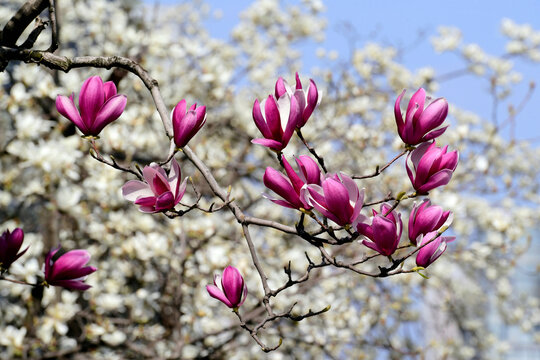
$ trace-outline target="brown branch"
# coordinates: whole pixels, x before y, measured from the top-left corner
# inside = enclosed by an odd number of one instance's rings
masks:
[[[0,45],[11,47],[15,47],[17,41],[29,24],[49,6],[49,0],[27,0],[17,12],[7,23],[0,34]]]
[[[51,25],[51,44],[48,50],[46,51],[50,52],[54,52],[57,49],[59,44],[58,37],[58,23],[56,17],[56,0],[49,0],[49,17]]]
[[[410,149],[405,149],[386,164],[385,165],[381,167],[377,166],[376,167],[375,171],[371,174],[359,176],[354,176],[351,178],[356,179],[363,179],[375,177],[382,173],[385,170],[396,161],[401,157],[406,154],[409,150]]]
[[[45,22],[38,17],[37,19],[36,17],[36,22],[35,27],[30,34],[23,44],[20,45],[19,49],[28,49],[32,48],[35,42],[43,30],[47,27],[48,23],[49,22]]]
[[[298,136],[310,153],[314,156],[321,167],[323,169],[324,173],[328,172],[325,166],[325,163],[323,157],[319,156],[313,147],[309,145],[307,141],[305,140],[301,131],[301,129],[296,129],[296,132]]]

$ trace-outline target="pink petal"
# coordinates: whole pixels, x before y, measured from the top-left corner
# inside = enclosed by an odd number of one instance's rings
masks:
[[[157,197],[155,205],[155,210],[158,211],[168,210],[174,208],[175,205],[174,200],[174,196],[171,191],[168,191],[161,194],[161,195]]]
[[[288,111],[282,113],[282,116],[285,116],[285,113],[288,114],[288,119],[287,124],[285,130],[283,134],[282,142],[285,148],[293,134],[296,127],[301,118],[303,109],[301,109],[297,101],[296,97],[290,97],[290,107]],[[284,106],[283,101],[279,106]],[[282,117],[282,122],[284,119]],[[279,99],[281,100],[283,97]]]
[[[349,194],[345,186],[339,182],[329,178],[324,181],[322,185],[324,192],[325,199],[327,204],[327,210],[334,214],[339,220],[338,224],[343,226],[350,223],[350,218],[352,214],[353,210],[350,204]]]
[[[210,296],[222,302],[227,306],[230,308],[234,307],[232,303],[229,301],[225,295],[217,286],[213,285],[207,285],[206,288]]]
[[[419,88],[413,95],[410,100],[407,108],[406,115],[405,123],[412,123],[414,117],[419,110],[419,116],[423,112],[426,94],[424,88]]]
[[[153,212],[155,209],[155,204],[157,199],[156,196],[151,196],[147,197],[141,197],[136,200],[135,201],[134,203],[142,207],[151,207]]]
[[[59,113],[74,123],[75,125],[83,134],[88,135],[89,133],[89,129],[83,121],[72,99],[62,95],[58,95],[56,99],[56,107]]]
[[[282,158],[283,164],[283,166],[292,185],[297,194],[299,194],[301,189],[304,184],[304,183],[298,175],[293,169],[285,157]]]
[[[299,117],[296,122],[296,128],[300,128],[305,125],[306,122],[308,118],[306,118],[304,122],[303,114],[306,107],[306,98],[305,94],[303,90],[296,90],[293,96],[296,99],[297,105],[299,109]]]
[[[298,194],[293,187],[289,180],[285,178],[283,174],[276,170],[268,166],[263,177],[263,181],[266,187],[273,191],[284,199],[288,202],[294,205],[298,208],[303,207]]]
[[[264,146],[277,151],[281,151],[284,147],[281,142],[275,140],[269,139],[253,139],[251,142],[255,144],[263,145]]]
[[[316,184],[321,185],[321,172],[319,167],[317,163],[310,157],[305,155],[302,155],[295,159],[300,170],[299,175],[301,179],[304,183],[312,184]]]
[[[103,88],[105,96],[105,101],[109,99],[117,94],[117,89],[113,81],[108,81],[103,84]]]
[[[80,280],[55,280],[51,285],[55,286],[59,286],[67,289],[84,291],[90,288],[91,288],[91,286],[84,283]]]
[[[454,171],[446,169],[438,172],[430,177],[426,183],[419,186],[416,190],[421,193],[425,193],[440,186],[447,185],[450,180]]]
[[[261,111],[261,107],[262,107],[258,100],[256,99],[253,106],[252,115],[256,125],[259,130],[265,138],[272,138],[273,136],[263,116]]]
[[[274,139],[282,139],[283,130],[282,129],[280,117],[280,109],[273,96],[269,94],[269,96],[264,104],[265,108],[265,116],[266,122],[270,131],[272,135],[271,138]],[[287,95],[285,95],[280,98],[287,98]]]
[[[171,165],[169,175],[167,176],[167,180],[171,189],[175,195],[178,194],[178,190],[180,185],[181,173],[180,167],[177,161],[173,158],[171,161]]]
[[[275,85],[275,96],[276,98],[280,98],[283,94],[288,93],[290,92],[290,88],[287,83],[282,77],[279,77]],[[286,89],[289,87],[289,91]]]
[[[71,276],[74,272],[82,267],[88,263],[90,259],[90,254],[85,250],[71,250],[62,255],[55,261],[53,265],[52,272],[49,277],[52,279],[72,279],[80,276]]]
[[[223,291],[225,295],[235,307],[239,305],[242,299],[242,293],[244,286],[244,280],[239,271],[235,268],[231,266],[227,266],[223,272],[222,283]]]
[[[396,100],[394,107],[394,113],[399,134],[401,135],[403,128],[404,124],[402,114],[400,107],[400,103],[406,91],[407,90],[403,90]]]
[[[137,180],[129,180],[122,188],[122,194],[125,199],[132,202],[136,201],[140,197],[144,197],[153,196],[154,194],[147,183],[142,182]]]
[[[421,141],[424,142],[429,141],[438,137],[444,133],[448,127],[449,126],[445,126],[445,127],[438,129],[432,131],[427,134],[423,137]]]
[[[79,105],[81,116],[83,120],[89,129],[94,129],[94,122],[98,113],[105,101],[105,94],[103,88],[103,80],[98,76],[94,76],[85,80],[81,89],[79,96]]]
[[[431,103],[423,112],[420,117],[418,121],[418,129],[417,129],[420,133],[425,134],[441,125],[445,120],[448,113],[448,105],[447,101],[443,98],[439,98]]]
[[[381,251],[379,252],[383,255],[388,256],[392,254],[396,250],[399,240],[397,236],[397,229],[396,224],[389,219],[381,215],[377,215],[373,220],[372,226],[374,239],[373,240]]]
[[[298,89],[302,90],[302,85],[298,72],[296,72],[295,74],[296,86],[297,91]]]
[[[303,113],[303,123],[304,125],[312,114],[315,108],[319,103],[320,102],[319,95],[316,85],[314,81],[310,79],[310,86],[308,90],[306,101],[306,106]]]
[[[99,134],[104,127],[110,123],[118,118],[123,112],[125,108],[127,101],[127,96],[120,94],[112,97],[107,101],[99,111],[91,129],[94,135]]]

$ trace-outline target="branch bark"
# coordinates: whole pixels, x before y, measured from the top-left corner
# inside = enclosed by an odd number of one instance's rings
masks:
[[[7,23],[0,34],[0,45],[11,47],[14,47],[17,41],[23,32],[32,21],[44,10],[48,8],[49,4],[49,0],[30,0],[25,2],[17,12]]]

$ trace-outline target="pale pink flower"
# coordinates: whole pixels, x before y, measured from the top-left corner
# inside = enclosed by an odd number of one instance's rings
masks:
[[[169,210],[173,209],[180,201],[185,193],[187,182],[187,178],[181,183],[181,171],[177,161],[174,158],[171,162],[171,168],[168,176],[164,169],[153,162],[150,166],[145,166],[143,170],[143,175],[145,182],[134,180],[128,181],[122,188],[122,194],[126,200],[131,201],[140,206],[139,211],[147,213],[152,213]]]

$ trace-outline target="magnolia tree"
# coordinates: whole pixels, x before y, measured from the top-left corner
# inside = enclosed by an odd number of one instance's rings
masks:
[[[455,71],[440,75],[423,63],[413,72],[398,62],[398,49],[372,44],[352,49],[350,63],[331,64],[309,76],[302,71],[296,43],[318,39],[324,32],[321,2],[311,0],[291,7],[272,0],[257,1],[243,12],[229,42],[212,38],[201,23],[211,10],[204,3],[188,3],[169,8],[124,1],[31,1],[8,1],[1,9],[0,51],[2,122],[0,136],[0,192],[2,232],[0,239],[0,342],[2,358],[280,358],[291,353],[294,358],[496,358],[516,349],[493,325],[494,321],[520,332],[533,345],[540,319],[538,298],[515,289],[511,280],[523,273],[534,273],[536,264],[523,260],[532,243],[531,229],[539,220],[539,148],[502,134],[514,125],[535,88],[533,83],[519,104],[511,104],[514,87],[522,81],[508,57],[540,62],[540,31],[505,20],[501,29],[509,40],[505,55],[486,55],[478,45],[462,43],[458,29],[444,28],[432,39],[436,52],[454,52],[461,56]],[[478,115],[459,108],[437,94],[439,82],[470,74],[488,83],[494,108]]]

